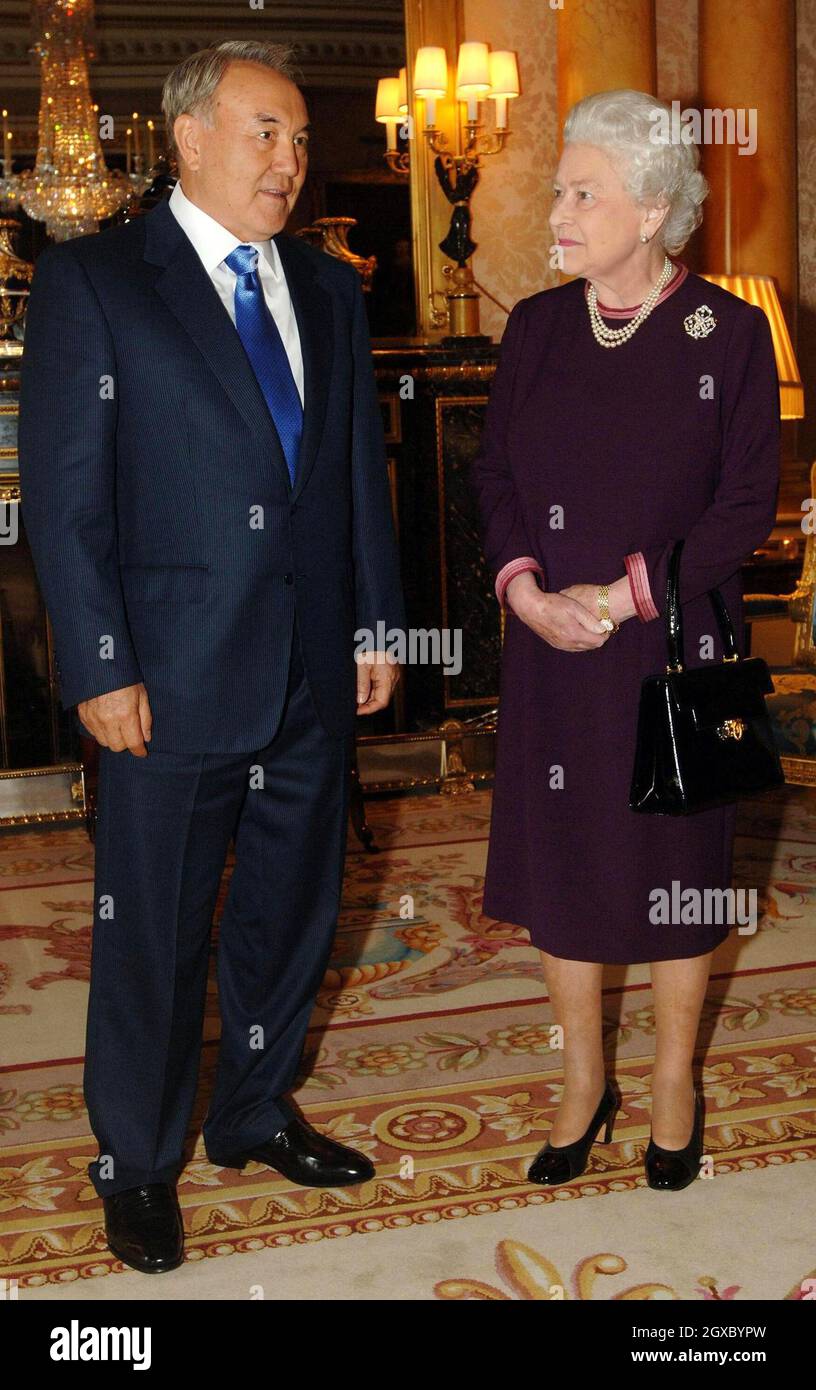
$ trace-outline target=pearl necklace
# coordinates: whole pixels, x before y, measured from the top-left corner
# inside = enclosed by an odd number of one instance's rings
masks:
[[[592,329],[596,341],[603,347],[615,347],[627,342],[652,311],[663,289],[671,277],[674,270],[671,260],[666,255],[660,276],[642,304],[637,314],[630,319],[623,328],[611,329],[603,321],[597,308],[597,292],[595,286],[590,284],[587,299]]]

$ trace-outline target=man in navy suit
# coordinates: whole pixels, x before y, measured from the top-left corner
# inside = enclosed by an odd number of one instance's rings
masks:
[[[365,308],[358,276],[351,267],[282,232],[306,176],[308,115],[285,48],[263,43],[228,43],[187,57],[164,83],[163,107],[181,175],[169,199],[126,224],[46,248],[38,260],[27,315],[19,432],[23,516],[54,634],[61,699],[101,745],[91,975],[84,1092],[100,1153],[88,1170],[104,1205],[109,1246],[128,1265],[151,1272],[174,1268],[184,1257],[176,1184],[198,1077],[212,915],[230,838],[235,840],[235,865],[221,923],[217,965],[222,1030],[216,1081],[204,1127],[205,1152],[217,1166],[242,1167],[251,1157],[302,1184],[332,1186],[364,1181],[375,1172],[368,1158],[319,1134],[297,1115],[284,1096],[295,1080],[313,1003],[329,959],[340,900],[356,717],[386,707],[400,670],[382,651],[355,660],[355,634],[406,626]]]

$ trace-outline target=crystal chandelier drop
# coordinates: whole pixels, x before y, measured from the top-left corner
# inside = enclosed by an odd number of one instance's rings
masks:
[[[98,222],[112,216],[138,188],[142,180],[130,180],[118,171],[109,171],[105,164],[89,87],[88,59],[93,57],[93,0],[32,0],[33,50],[41,62],[41,92],[36,163],[34,169],[22,172],[10,181],[10,191],[31,218],[44,221],[50,235],[57,241],[96,231]]]

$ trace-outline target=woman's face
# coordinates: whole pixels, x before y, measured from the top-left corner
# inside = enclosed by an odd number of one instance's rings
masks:
[[[549,219],[559,250],[559,265],[567,275],[600,275],[615,268],[628,259],[638,247],[640,234],[643,229],[651,239],[656,224],[646,220],[646,209],[634,203],[624,186],[622,179],[604,150],[588,144],[566,143],[553,182],[553,199]],[[658,215],[657,224],[664,219]]]

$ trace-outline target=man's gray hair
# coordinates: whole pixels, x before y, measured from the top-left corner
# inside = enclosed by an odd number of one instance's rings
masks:
[[[237,60],[253,62],[269,67],[294,81],[298,80],[299,75],[293,60],[294,46],[257,40],[229,41],[193,53],[172,69],[165,80],[162,91],[162,109],[165,121],[168,149],[172,155],[178,155],[173,130],[175,119],[182,113],[196,114],[211,126],[215,91],[229,64]]]
[[[620,173],[630,197],[638,204],[646,203],[662,193],[669,205],[669,210],[656,237],[667,253],[677,254],[702,220],[702,205],[710,187],[699,169],[699,153],[695,144],[666,139],[665,132],[671,121],[672,108],[652,95],[630,89],[619,89],[589,95],[571,108],[565,121],[563,136],[565,143],[584,143],[604,149]]]

